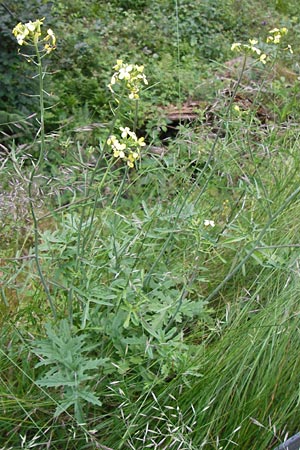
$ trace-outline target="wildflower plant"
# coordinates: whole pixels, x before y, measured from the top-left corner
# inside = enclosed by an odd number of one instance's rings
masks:
[[[34,179],[40,174],[45,161],[47,159],[45,137],[45,129],[44,116],[45,112],[44,95],[47,94],[44,88],[44,82],[45,72],[43,69],[43,64],[42,59],[50,53],[56,48],[56,38],[54,32],[49,28],[45,34],[42,29],[44,18],[35,20],[34,22],[30,21],[24,24],[20,22],[14,28],[12,32],[20,46],[26,46],[33,47],[33,51],[31,55],[21,54],[26,58],[28,62],[32,62],[37,66],[38,72],[37,77],[39,81],[39,94],[38,92],[40,116],[38,120],[39,128],[36,135],[40,138],[40,145],[38,161],[33,164],[33,168],[31,172],[28,185],[28,189],[30,208],[34,226],[34,236],[35,260],[38,273],[52,311],[54,318],[57,317],[56,309],[54,305],[50,291],[43,274],[39,260],[39,248],[38,244],[39,236],[38,224],[33,203],[33,192]]]
[[[123,91],[118,97],[118,104],[114,111],[114,117],[111,123],[107,138],[99,154],[103,155],[108,146],[113,151],[107,166],[101,176],[101,180],[93,192],[93,182],[100,169],[103,159],[99,158],[91,170],[87,180],[85,194],[82,199],[83,207],[79,216],[74,239],[67,243],[68,251],[72,253],[74,262],[73,270],[65,274],[64,284],[68,290],[68,318],[61,321],[58,333],[50,325],[46,325],[47,336],[38,342],[33,352],[42,359],[37,368],[47,364],[50,368],[41,379],[37,380],[37,385],[48,387],[64,387],[63,398],[56,411],[57,416],[73,406],[75,418],[79,424],[85,421],[82,403],[87,403],[100,406],[102,402],[94,395],[90,380],[94,376],[86,373],[96,369],[104,362],[105,367],[107,359],[92,359],[89,353],[95,346],[84,346],[84,339],[88,340],[91,335],[73,336],[73,323],[75,313],[83,312],[85,318],[82,323],[88,322],[89,299],[86,305],[83,300],[81,305],[75,304],[79,292],[90,293],[90,287],[85,282],[85,266],[83,261],[87,256],[89,241],[94,232],[95,213],[102,187],[116,158],[125,161],[127,168],[132,168],[140,157],[141,149],[146,145],[143,137],[137,137],[135,131],[137,123],[137,114],[134,119],[133,130],[127,126],[120,127],[114,135],[115,122],[120,114],[120,107],[124,99],[129,97],[136,114],[140,90],[141,86],[147,84],[143,66],[125,64],[118,59],[112,79],[110,90],[114,93],[114,89],[119,85]],[[39,99],[40,113],[38,121],[39,127],[36,138],[39,145],[39,155],[36,161],[32,161],[32,169],[28,184],[28,194],[33,221],[34,237],[34,255],[38,276],[44,288],[55,322],[59,319],[56,294],[50,291],[48,281],[44,275],[40,260],[43,255],[43,243],[40,244],[41,235],[35,210],[33,190],[37,177],[41,177],[47,157],[45,135],[44,115],[45,111],[44,100],[46,93],[44,86],[44,80],[46,73],[43,67],[43,59],[49,55],[56,47],[55,33],[49,28],[44,34],[43,29],[44,18],[33,22],[24,23],[18,23],[12,32],[20,46],[26,46],[31,50],[25,54],[21,53],[28,61],[37,67],[38,72],[35,78],[39,80]],[[77,214],[71,213],[72,224]],[[85,207],[88,198],[90,200],[89,207]]]

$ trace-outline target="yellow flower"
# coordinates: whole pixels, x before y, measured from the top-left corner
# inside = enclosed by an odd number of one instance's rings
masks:
[[[146,145],[146,143],[144,141],[144,137],[142,137],[138,139],[138,143],[140,147],[141,145],[141,147]]]
[[[273,40],[274,44],[278,44],[280,42],[281,36],[280,34],[277,34],[275,35]]]
[[[47,49],[47,53],[48,53],[54,49],[56,48],[56,38],[54,32],[53,33],[52,29],[49,29],[48,28],[46,38],[45,36],[44,41],[50,41],[51,43],[49,44],[47,43],[44,48]]]
[[[131,92],[128,97],[130,97],[128,98],[132,100],[136,99],[139,99],[139,95],[135,92]]]
[[[31,34],[33,38],[37,41],[39,36],[41,35],[41,25],[43,25],[43,22],[45,18],[44,18],[40,20],[37,20],[34,22],[31,21],[25,24],[25,27],[29,30],[29,34]]]
[[[266,64],[267,59],[267,55],[265,54],[261,54],[259,59],[261,63],[262,62],[264,64]]]
[[[239,42],[235,43],[233,43],[231,47],[231,51],[240,51],[241,49],[242,44]]]
[[[231,47],[231,51],[234,51],[241,52],[244,48],[245,52],[249,52],[249,50],[258,54],[259,55],[261,54],[261,50],[255,46],[258,42],[257,39],[249,39],[250,46],[249,44],[241,44],[240,42],[234,43],[233,43]]]
[[[114,154],[113,152],[114,157],[118,157],[122,159],[125,158],[125,154],[123,150],[120,150],[114,149]]]
[[[133,163],[135,159],[136,158],[134,158],[132,153],[131,152],[128,156],[128,161],[131,163]]]
[[[44,51],[45,49],[46,53],[50,53],[52,51],[56,48],[56,38],[52,30],[50,29],[48,29],[46,37],[43,40],[47,42],[44,46]],[[49,43],[46,41],[50,41],[50,43]]]
[[[261,55],[261,50],[254,46],[252,46],[251,49],[253,52],[257,53],[257,55]]]
[[[117,139],[116,142],[115,141],[114,146],[118,151],[123,152],[123,150],[127,149],[126,148],[126,144],[122,143],[120,143]]]
[[[231,50],[245,53],[246,55],[248,54],[255,53],[258,57],[257,61],[258,61],[264,64],[268,61],[268,57],[266,53],[262,53],[262,51],[257,45],[259,41],[255,38],[253,38],[248,40],[249,44],[243,44],[239,42],[235,43],[232,44],[231,49]],[[278,29],[273,29],[271,31],[273,35],[269,36],[268,35],[267,42],[271,42],[274,43],[274,39],[277,39],[277,31],[279,34],[279,38],[281,35],[281,31]]]
[[[118,77],[120,80],[124,79],[129,80],[131,76],[130,73],[132,70],[132,66],[130,65],[126,65],[128,66],[122,67],[120,68],[119,72]]]
[[[120,127],[120,129],[122,132],[121,136],[122,138],[126,138],[130,131],[129,127],[124,127],[126,128]]]
[[[107,141],[107,144],[110,146],[112,146],[114,142],[116,139],[116,137],[112,135],[112,136],[109,137]]]
[[[258,41],[257,39],[249,39],[249,44],[250,42],[251,46],[255,45],[259,42]]]
[[[123,61],[124,60],[119,59],[118,58],[117,63],[113,68],[116,70],[118,70],[122,67]]]
[[[271,34],[277,33],[280,33],[280,30],[277,28],[275,28],[271,30],[268,32]]]
[[[12,32],[16,38],[18,42],[19,45],[23,45],[27,36],[29,35],[29,31],[20,21],[14,28]]]
[[[261,54],[261,50],[256,47],[256,45],[258,42],[258,40],[256,39],[249,39],[250,47],[251,51],[252,51],[258,54],[259,55]]]

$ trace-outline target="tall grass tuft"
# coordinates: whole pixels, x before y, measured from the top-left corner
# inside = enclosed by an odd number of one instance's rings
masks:
[[[198,367],[198,373],[188,377],[186,371],[180,374],[161,389],[156,388],[151,401],[143,399],[146,405],[141,407],[143,414],[137,414],[127,426],[131,431],[129,448],[148,448],[146,444],[154,443],[152,448],[163,449],[171,448],[182,449],[224,449],[243,448],[272,449],[297,430],[300,410],[299,381],[300,348],[299,331],[299,270],[298,251],[294,251],[283,278],[280,270],[264,270],[248,295],[237,299],[227,309],[223,318],[213,332],[212,328],[206,341],[199,332],[194,332],[190,339],[195,342],[200,339],[197,350],[190,360],[190,367]],[[145,447],[139,447],[138,442],[144,438]],[[173,431],[172,437],[170,433],[171,427]]]

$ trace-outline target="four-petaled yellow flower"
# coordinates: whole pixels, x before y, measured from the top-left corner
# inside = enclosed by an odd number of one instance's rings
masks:
[[[114,153],[114,157],[125,158],[125,154],[124,151],[126,148],[126,144],[122,143],[120,143],[116,136],[112,135],[107,141],[107,144],[112,147]]]
[[[49,53],[56,48],[56,38],[54,33],[50,28],[47,30],[47,34],[45,38],[44,39],[45,42],[47,42],[44,47],[44,51],[45,49],[46,53]]]
[[[263,53],[264,54],[261,54],[259,59],[261,63],[262,62],[264,64],[266,64],[267,60],[267,55]]]
[[[261,50],[255,46],[257,45],[255,44],[258,44],[258,40],[256,39],[249,39],[250,47],[250,49],[253,53],[254,51],[257,55],[261,55]]]
[[[231,51],[239,51],[241,50],[242,44],[239,42],[235,43],[233,43],[231,47]]]
[[[126,65],[128,66],[122,67],[120,68],[118,77],[121,81],[123,79],[127,80],[130,80],[131,75],[130,74],[133,68],[132,65]]]

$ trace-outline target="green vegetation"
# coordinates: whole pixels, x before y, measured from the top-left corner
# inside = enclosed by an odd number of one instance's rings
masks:
[[[242,2],[236,0],[155,2],[149,0],[98,2],[30,0],[26,14],[22,2],[3,2],[0,22],[3,40],[0,105],[0,186],[1,248],[0,268],[1,320],[0,375],[0,449],[76,449],[131,450],[272,449],[299,430],[299,261],[300,233],[297,218],[300,213],[299,98],[299,5],[296,1]]]

